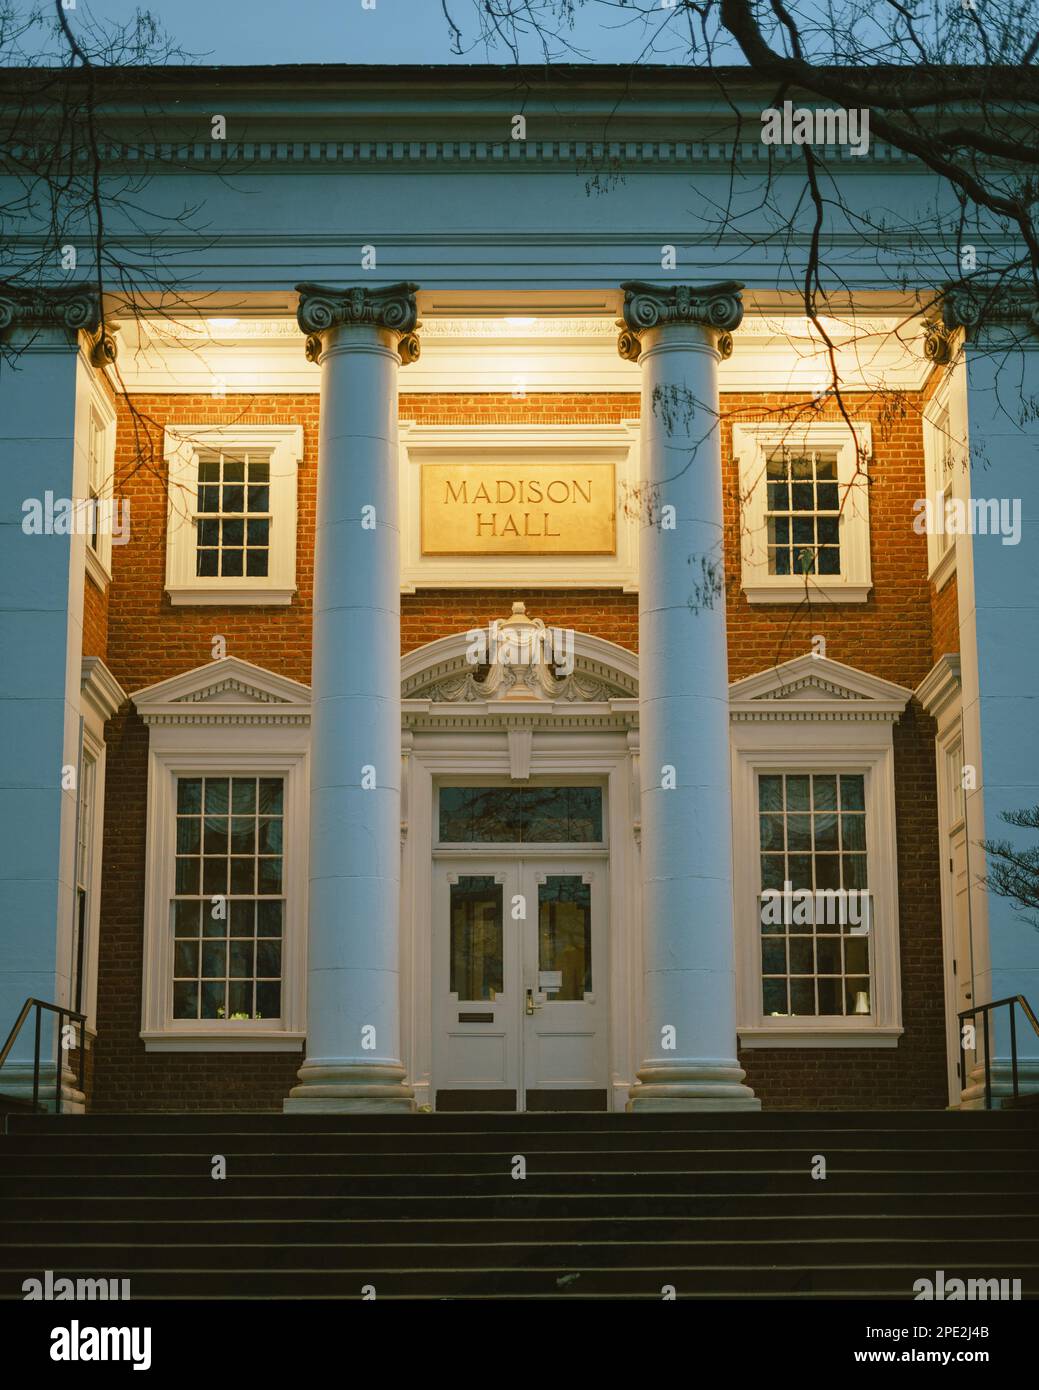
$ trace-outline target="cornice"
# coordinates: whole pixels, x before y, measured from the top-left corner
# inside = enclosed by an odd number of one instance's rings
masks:
[[[307,727],[310,723],[309,715],[294,713],[257,714],[251,711],[225,713],[202,710],[198,713],[164,712],[149,712],[141,716],[147,726],[195,726],[228,727],[288,726]]]
[[[87,656],[82,659],[81,670],[81,692],[102,720],[107,722],[129,698],[100,656]]]
[[[858,704],[854,709],[848,711],[825,709],[796,709],[730,710],[730,718],[732,723],[801,723],[808,722],[831,723],[880,723],[891,724],[897,721],[899,713],[888,710],[873,711]]]
[[[102,164],[178,175],[223,170],[274,173],[303,170],[341,175],[347,172],[392,172],[405,166],[492,173],[569,172],[604,178],[641,169],[687,176],[698,169],[761,166],[782,172],[785,165],[803,174],[803,157],[798,147],[766,146],[757,141],[708,140],[547,140],[507,141],[472,138],[440,139],[377,139],[335,140],[312,138],[290,141],[101,142],[98,153]],[[828,146],[821,153],[828,165],[840,164],[848,173],[876,167],[918,174],[921,161],[891,146],[872,141],[865,155],[855,155],[846,147]],[[21,145],[0,147],[0,152],[30,163],[43,160],[45,153]],[[416,121],[416,129],[428,128],[428,117],[421,125]]]
[[[959,696],[961,689],[961,666],[959,653],[948,653],[941,656],[917,687],[915,693],[916,698],[931,717],[938,718],[950,703]]]
[[[638,702],[634,699],[618,699],[607,702],[596,701],[584,704],[565,701],[544,702],[533,709],[511,709],[493,701],[456,703],[421,700],[404,700],[401,707],[402,729],[414,732],[452,731],[481,732],[507,732],[540,728],[556,732],[571,730],[609,732],[627,731],[638,727]]]

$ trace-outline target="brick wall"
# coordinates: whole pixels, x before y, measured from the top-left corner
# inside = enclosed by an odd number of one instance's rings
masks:
[[[960,649],[960,638],[958,604],[958,578],[954,573],[939,591],[931,587],[932,611],[932,657],[935,662],[945,653],[958,653]]]
[[[117,679],[131,691],[209,661],[215,633],[225,636],[229,653],[309,683],[318,407],[317,395],[213,398],[158,395],[134,398],[135,418],[121,405],[117,457],[117,494],[132,499],[132,544],[114,549],[106,658]],[[173,608],[164,593],[166,504],[162,444],[165,424],[302,423],[305,453],[299,472],[298,594],[286,608]],[[97,1057],[97,1108],[278,1108],[300,1063],[296,1054],[146,1054],[139,1039],[147,732],[135,715],[125,712],[110,724]],[[732,583],[728,597],[730,678],[735,679],[809,650],[815,634],[826,636],[828,656],[913,688],[931,667],[935,640],[925,538],[913,533],[911,504],[924,489],[918,398],[896,412],[882,399],[851,397],[854,418],[872,422],[875,458],[870,493],[874,592],[866,603],[751,606]],[[905,1039],[897,1050],[752,1050],[742,1061],[767,1106],[942,1105],[945,1101],[942,985],[932,728],[919,709],[912,709],[895,730]],[[403,651],[506,614],[513,597],[523,597],[532,615],[637,649],[638,596],[616,592],[531,590],[426,590],[401,597]],[[425,423],[603,423],[638,417],[637,395],[534,395],[518,401],[507,395],[404,395],[400,416]],[[793,410],[789,397],[725,396],[723,458],[729,575],[738,575],[737,478],[731,447],[731,422],[782,418]],[[838,419],[830,407],[818,419]]]
[[[106,660],[107,654],[107,638],[108,626],[107,595],[98,587],[88,573],[84,585],[83,618],[83,656],[96,656]]]

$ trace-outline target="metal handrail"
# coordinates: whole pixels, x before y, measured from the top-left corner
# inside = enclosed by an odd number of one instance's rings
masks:
[[[986,1109],[992,1110],[992,1085],[989,1022],[990,1011],[1006,1006],[1009,1010],[1013,1095],[1015,1100],[1019,1098],[1019,1088],[1015,1005],[1020,1004],[1035,1033],[1039,1037],[1039,1020],[1025,997],[1019,994],[983,1004],[975,1005],[958,1013],[960,1024],[960,1069],[962,1082],[966,1083],[966,1051],[963,1035],[963,1021],[969,1017],[974,1019],[980,1012],[983,1016],[985,1051],[985,1087]]]
[[[38,1108],[40,1083],[42,1010],[46,1010],[58,1016],[58,1043],[56,1063],[55,1114],[61,1114],[62,1065],[61,1060],[62,1047],[61,1040],[64,1018],[79,1024],[79,1052],[78,1085],[80,1092],[85,1086],[86,1016],[67,1007],[30,997],[26,1001],[0,1052],[0,1069],[2,1069],[27,1018],[31,1009],[36,1008],[32,1103],[34,1109]]]

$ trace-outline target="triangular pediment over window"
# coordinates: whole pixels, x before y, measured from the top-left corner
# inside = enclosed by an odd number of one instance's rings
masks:
[[[909,689],[825,657],[809,653],[733,683],[730,687],[730,715],[736,721],[809,720],[877,720],[891,722],[900,716],[912,695]]]
[[[308,686],[236,657],[224,657],[135,692],[130,698],[146,724],[220,724],[231,725],[310,724],[311,691]]]

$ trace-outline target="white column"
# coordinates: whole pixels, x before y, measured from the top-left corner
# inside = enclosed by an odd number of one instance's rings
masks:
[[[414,1101],[400,1057],[399,945],[401,764],[397,381],[399,366],[417,357],[415,285],[401,284],[379,289],[334,290],[312,285],[300,286],[299,324],[308,335],[307,355],[321,364],[321,406],[314,588],[307,1060],[285,1106],[286,1111],[411,1110]]]
[[[969,469],[963,493],[972,500],[971,518],[986,518],[987,535],[974,523],[971,533],[957,536],[957,578],[961,645],[963,761],[968,768],[966,802],[972,924],[975,949],[976,1004],[1023,994],[1039,1013],[1039,933],[1024,919],[1024,910],[989,890],[983,841],[1004,840],[1025,850],[1036,846],[1036,832],[1008,825],[1001,814],[1039,806],[1039,567],[1036,560],[1039,524],[1039,308],[1033,291],[1004,287],[994,293],[979,284],[968,291],[954,287],[945,296],[942,313],[948,330],[966,330],[952,365],[958,389],[951,394],[951,433],[968,441]],[[993,1016],[994,1094],[1011,1093],[1010,1042],[1006,1009]],[[1039,1040],[1018,1010],[1017,1038],[1022,1090],[1039,1091]],[[967,1081],[964,1104],[984,1104],[983,1066],[978,1065]],[[994,535],[992,502],[1001,509]]]
[[[626,283],[621,355],[638,360],[642,370],[640,584],[640,748],[643,960],[644,976],[642,1063],[628,1103],[631,1110],[759,1109],[737,1061],[731,867],[731,798],[718,364],[731,350],[730,332],[742,321],[741,285],[728,282],[701,288]]]
[[[97,296],[90,290],[77,287],[0,291],[0,330],[5,342],[0,364],[0,652],[0,899],[4,909],[0,952],[0,1047],[27,997],[68,1005],[72,963],[77,792],[74,781],[78,772],[85,539],[81,526],[70,535],[66,505],[86,498],[85,439],[76,432],[77,406],[89,393],[90,362],[80,350],[80,330],[95,331],[99,321]],[[0,1090],[22,1094],[31,1088],[33,1021],[31,1015],[4,1070]],[[42,1038],[44,1098],[54,1096],[53,1016],[44,1016]],[[63,1093],[66,1108],[79,1108],[82,1098],[66,1069]]]

